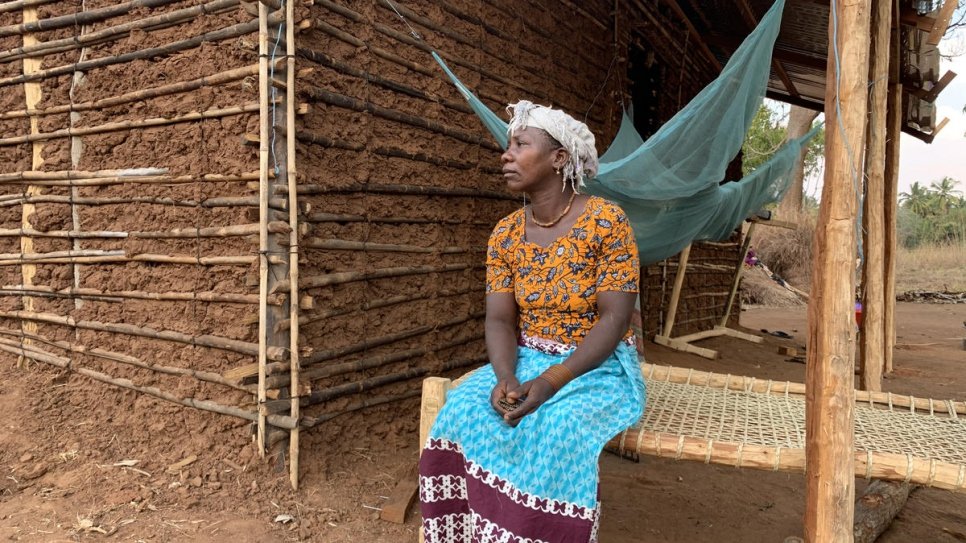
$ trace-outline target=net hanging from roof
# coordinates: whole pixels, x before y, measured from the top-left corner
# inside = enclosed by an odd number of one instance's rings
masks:
[[[653,263],[672,256],[694,241],[725,239],[748,215],[781,198],[788,186],[801,149],[815,133],[814,129],[801,138],[788,142],[770,160],[742,179],[722,184],[727,166],[741,148],[745,134],[763,99],[768,82],[772,50],[780,28],[784,0],[777,0],[723,68],[722,73],[647,140],[643,140],[626,113],[613,143],[601,157],[597,176],[586,181],[585,192],[603,197],[621,205],[632,222],[643,264]],[[434,51],[433,56],[501,147],[507,147],[507,123],[475,96]]]

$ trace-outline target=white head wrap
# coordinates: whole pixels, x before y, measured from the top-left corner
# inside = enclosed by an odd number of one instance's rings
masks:
[[[575,119],[563,111],[522,100],[514,104],[509,104],[506,109],[512,116],[508,128],[508,134],[512,135],[514,130],[534,127],[542,129],[561,144],[569,153],[570,157],[563,173],[565,183],[569,181],[577,193],[584,184],[584,178],[596,176],[599,164],[594,135],[586,124]]]

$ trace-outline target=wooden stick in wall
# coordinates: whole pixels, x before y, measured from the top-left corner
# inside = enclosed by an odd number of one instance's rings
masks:
[[[97,301],[120,302],[127,300],[187,301],[196,302],[245,304],[258,304],[258,295],[233,293],[211,292],[164,292],[128,291],[106,291],[90,288],[70,288],[60,289],[39,285],[28,288],[20,285],[0,286],[0,296],[9,295],[27,295],[39,297],[73,298],[88,299]],[[281,297],[269,298],[269,305],[281,305]]]
[[[488,356],[482,355],[474,358],[449,361],[445,362],[438,370],[432,370],[428,367],[418,367],[395,373],[373,377],[362,381],[348,383],[314,391],[303,400],[303,405],[314,405],[351,395],[369,391],[382,386],[425,376],[432,371],[437,374],[455,369],[482,364],[488,362]]]
[[[350,404],[338,412],[324,414],[316,417],[304,416],[299,426],[304,429],[309,429],[342,415],[363,409],[380,405],[399,402],[419,396],[421,391],[417,389],[400,394],[366,398],[366,399],[357,401]]]
[[[202,347],[213,348],[234,352],[251,356],[256,356],[258,352],[258,345],[249,342],[210,335],[193,336],[179,332],[167,330],[160,330],[123,323],[105,323],[83,320],[76,320],[71,317],[45,313],[41,313],[18,310],[16,311],[0,311],[0,317],[33,321],[66,326],[75,328],[114,333],[167,341]],[[275,347],[269,347],[266,353],[267,358],[278,361],[287,359],[286,349]]]
[[[382,336],[367,339],[361,342],[316,352],[302,359],[303,366],[308,366],[335,359],[342,358],[349,355],[386,345],[400,342],[407,339],[442,329],[448,328],[483,317],[485,313],[479,312],[462,317],[458,317],[442,323],[421,326]],[[256,375],[258,367],[249,366],[239,366],[227,371],[222,375],[227,379],[239,382]],[[267,376],[278,375],[289,369],[288,364],[275,362],[266,364],[265,372]]]
[[[496,191],[455,187],[441,187],[429,185],[385,184],[373,184],[369,185],[355,184],[331,187],[316,185],[299,185],[298,190],[299,194],[318,194],[363,192],[376,194],[411,195],[453,197],[482,198],[513,201],[519,201],[519,197],[505,193]],[[287,188],[278,187],[278,192],[287,193]]]
[[[154,127],[244,114],[258,111],[258,104],[253,103],[240,106],[215,109],[197,112],[192,112],[168,118],[153,118],[141,120],[131,120],[114,122],[95,126],[61,129],[56,131],[17,136],[0,139],[0,146],[9,146],[30,142],[72,137]]]
[[[26,8],[34,7],[59,1],[61,0],[11,0],[0,5],[0,13],[4,13],[21,10],[21,9]]]
[[[217,183],[237,183],[257,180],[257,174],[240,174],[238,175],[216,175],[196,176],[192,175],[178,176],[121,176],[97,178],[25,181],[21,180],[0,181],[0,184],[16,185],[23,184],[30,184],[38,186],[86,187],[120,185],[127,184],[164,185],[202,183],[212,184]]]
[[[355,312],[367,311],[399,304],[439,297],[460,296],[483,291],[482,287],[452,291],[426,292],[414,295],[401,295],[375,300],[367,300],[358,305],[327,309],[323,311],[311,314],[304,314],[299,317],[299,325],[302,326]],[[291,321],[285,320],[277,323],[277,331],[288,329]]]
[[[200,201],[185,201],[162,197],[126,197],[76,198],[72,199],[68,196],[41,195],[35,196],[17,196],[9,200],[0,201],[0,207],[7,207],[25,204],[44,203],[87,205],[97,206],[101,205],[140,204],[153,204],[172,207],[202,207],[206,208],[225,207],[258,207],[258,201],[256,197],[215,197]],[[270,207],[277,209],[287,209],[287,200],[274,198],[269,200]]]
[[[483,252],[486,247],[425,247],[412,245],[376,243],[337,239],[309,238],[303,241],[302,246],[311,249],[380,252],[422,253],[427,254],[460,254],[470,252]]]
[[[413,275],[421,275],[433,273],[455,272],[470,269],[483,269],[483,264],[448,264],[437,266],[407,266],[379,269],[370,271],[338,272],[305,278],[299,286],[303,290],[359,281]],[[289,280],[281,280],[276,283],[273,293],[290,289]]]
[[[289,387],[290,395],[289,417],[300,420],[300,398],[299,389],[301,364],[299,354],[299,244],[297,184],[298,178],[296,163],[296,124],[295,111],[296,101],[295,88],[296,82],[294,16],[294,0],[285,1],[286,56],[286,128],[288,132],[286,136],[286,153],[287,181],[289,189],[289,274],[290,288],[289,293],[290,383]],[[299,482],[300,430],[298,424],[289,433],[290,483],[293,489],[298,491]]]
[[[259,222],[261,226],[259,237],[259,303],[258,348],[257,352],[258,374],[257,394],[258,408],[257,433],[256,439],[259,457],[264,458],[266,450],[266,380],[265,367],[267,362],[268,336],[267,328],[268,314],[267,298],[269,293],[268,274],[269,265],[267,257],[269,243],[267,225],[269,190],[269,123],[271,119],[269,107],[268,32],[268,7],[260,2],[258,11],[259,89]]]
[[[136,262],[148,262],[170,264],[197,265],[211,266],[222,265],[250,266],[256,262],[256,256],[224,256],[202,257],[186,255],[178,255],[142,254],[128,255],[123,251],[72,250],[47,253],[26,253],[10,258],[11,255],[0,255],[0,266],[49,264],[78,264]],[[78,255],[69,253],[104,253],[106,254]]]
[[[236,417],[252,421],[256,420],[255,413],[236,407],[222,405],[209,400],[200,400],[192,398],[182,398],[154,387],[139,386],[127,379],[114,378],[103,373],[73,365],[70,359],[59,357],[36,349],[0,344],[0,350],[16,354],[78,373],[92,379],[126,389],[150,395],[171,402],[207,411]],[[272,425],[287,429],[298,423],[289,417],[280,415],[270,415],[267,420]]]
[[[113,97],[73,104],[65,104],[42,109],[26,109],[0,113],[0,120],[14,118],[21,118],[34,115],[46,115],[66,113],[70,111],[85,111],[112,107],[138,101],[187,92],[210,86],[215,86],[240,80],[248,76],[257,74],[257,64],[253,64],[186,81],[180,82],[129,92]]]
[[[247,392],[252,392],[252,387],[238,384],[224,378],[218,373],[147,363],[135,357],[128,355],[95,348],[91,348],[71,342],[51,340],[42,336],[33,334],[28,335],[18,331],[0,329],[0,335],[13,337],[28,338],[69,352],[87,355],[96,358],[118,362],[154,372],[170,375],[187,376],[198,380],[220,385]],[[4,340],[0,337],[0,343],[19,346],[19,341]]]
[[[257,30],[258,26],[257,20],[234,25],[176,42],[162,46],[130,52],[119,55],[99,58],[42,70],[26,75],[0,79],[0,87],[31,81],[37,81],[53,77],[69,74],[75,71],[89,71],[90,69],[125,63],[135,60],[139,60],[168,55],[181,51],[198,47],[204,43],[225,40],[252,33]]]
[[[380,367],[441,351],[451,348],[465,345],[471,342],[480,340],[485,337],[482,333],[476,332],[431,347],[409,349],[365,358],[353,361],[316,367],[302,372],[302,381],[312,381]],[[287,385],[282,380],[272,377],[268,384],[274,388]]]
[[[182,9],[117,25],[97,31],[67,38],[47,41],[30,46],[25,46],[6,51],[0,51],[0,62],[4,62],[49,55],[100,44],[125,37],[133,30],[143,30],[150,31],[157,30],[191,20],[203,15],[216,13],[238,5],[239,0],[215,0],[206,4]]]
[[[162,239],[224,237],[244,236],[258,234],[259,225],[255,223],[250,224],[232,225],[221,227],[191,228],[185,228],[156,232],[138,231],[132,232],[110,231],[39,231],[32,229],[0,229],[0,237],[15,236],[23,236],[68,239],[72,238],[85,239],[100,239],[104,238],[115,239]],[[286,234],[290,232],[289,224],[279,221],[269,222],[269,233]]]
[[[365,222],[381,224],[435,224],[458,225],[485,226],[493,226],[493,221],[466,221],[457,219],[443,218],[411,217],[391,217],[367,216],[347,214],[338,214],[321,212],[308,215],[302,219],[306,222],[313,223],[344,223]]]
[[[20,35],[62,28],[80,26],[101,21],[126,14],[133,10],[141,8],[152,8],[159,7],[174,3],[179,0],[133,0],[128,2],[107,7],[38,20],[35,18],[29,21],[25,19],[23,23],[0,27],[0,37],[15,35]]]

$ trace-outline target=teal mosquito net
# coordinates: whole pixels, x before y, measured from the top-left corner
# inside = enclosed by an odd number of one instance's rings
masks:
[[[603,197],[621,205],[633,224],[643,264],[656,262],[676,254],[693,241],[726,239],[747,216],[780,199],[788,185],[802,146],[814,135],[815,129],[803,137],[789,142],[767,162],[742,179],[722,184],[727,166],[740,150],[746,132],[763,99],[768,81],[772,51],[779,29],[785,0],[777,0],[758,25],[729,60],[720,75],[647,140],[643,140],[626,113],[614,141],[601,158],[597,176],[586,181],[585,192]],[[432,54],[488,130],[504,149],[507,144],[507,123],[485,105],[462,83],[437,54]]]

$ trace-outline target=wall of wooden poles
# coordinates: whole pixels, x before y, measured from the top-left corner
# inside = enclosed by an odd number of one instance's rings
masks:
[[[0,11],[0,204],[0,350],[3,358],[27,367],[36,362],[93,381],[189,407],[248,420],[255,425],[298,433],[298,410],[265,410],[268,400],[287,396],[290,385],[276,386],[259,405],[257,384],[242,383],[225,376],[230,370],[264,357],[270,363],[298,365],[289,339],[297,341],[297,327],[284,333],[286,341],[259,332],[259,307],[278,317],[289,316],[291,292],[261,293],[258,269],[263,263],[286,278],[298,262],[296,204],[280,196],[268,197],[270,186],[295,182],[295,151],[283,134],[298,109],[293,93],[259,94],[259,81],[270,84],[269,68],[294,91],[294,56],[284,50],[259,58],[259,28],[296,27],[296,10],[260,9],[255,3],[227,0],[187,3],[170,0],[136,0],[84,11],[79,3],[31,1]],[[281,145],[265,168],[260,162],[271,141]],[[189,396],[177,384],[185,379],[197,382]],[[261,251],[260,238],[274,239],[273,250]],[[269,137],[249,137],[263,125]]]

